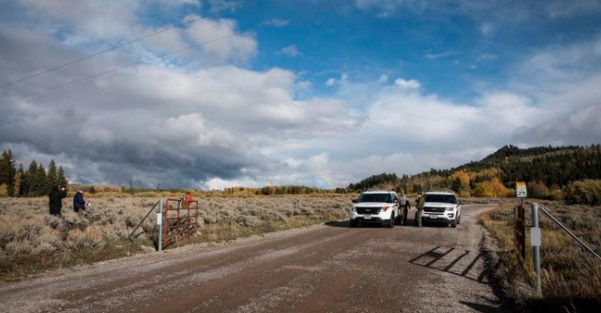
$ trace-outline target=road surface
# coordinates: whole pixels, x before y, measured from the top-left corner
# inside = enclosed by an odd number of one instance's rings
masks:
[[[501,304],[494,292],[484,269],[484,255],[480,246],[485,234],[482,228],[475,223],[475,215],[490,207],[482,205],[463,205],[462,222],[457,228],[434,226],[419,228],[412,226],[396,226],[392,229],[376,227],[349,228],[348,222],[336,222],[246,239],[222,245],[190,246],[100,263],[46,274],[30,280],[0,286],[0,312],[223,312],[489,312],[499,312]]]

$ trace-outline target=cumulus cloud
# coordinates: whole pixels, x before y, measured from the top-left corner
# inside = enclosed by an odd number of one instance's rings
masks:
[[[53,158],[62,165],[73,182],[125,184],[131,180],[138,186],[179,186],[216,189],[238,185],[259,187],[269,184],[297,184],[339,187],[380,172],[415,173],[432,168],[447,168],[484,157],[501,146],[518,142],[532,145],[592,143],[600,137],[601,100],[600,40],[553,47],[542,47],[507,68],[508,83],[479,89],[471,100],[452,100],[432,92],[427,80],[402,77],[389,70],[362,76],[341,67],[327,72],[331,77],[314,89],[310,75],[274,66],[252,66],[259,53],[258,35],[240,31],[235,19],[190,17],[194,22],[90,59],[5,88],[0,103],[0,149],[11,149],[19,159],[26,162],[33,159],[46,163]],[[158,32],[158,26],[144,25],[135,14],[138,2],[109,4],[90,19],[65,11],[65,5],[84,6],[80,1],[24,1],[31,23],[42,16],[45,23],[30,27],[11,25],[0,28],[0,84],[5,84],[39,71],[86,56],[86,41],[105,46],[123,38]],[[392,12],[406,1],[361,1],[356,5],[371,10],[382,3],[386,12]],[[101,31],[94,29],[118,9],[125,11],[114,16],[114,24]],[[498,56],[481,52],[479,62],[495,61]],[[302,56],[294,45],[283,51],[290,56]],[[266,23],[281,28],[289,23],[284,20],[271,20]],[[38,30],[54,24],[61,34]],[[79,12],[93,12],[95,7],[87,6]],[[444,52],[425,57],[442,59]],[[478,20],[482,32],[486,33],[485,23]],[[188,6],[201,4],[183,0]],[[324,81],[323,75],[312,81]]]

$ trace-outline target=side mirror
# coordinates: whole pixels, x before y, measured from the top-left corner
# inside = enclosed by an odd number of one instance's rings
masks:
[[[461,204],[461,201],[459,200],[458,199],[456,203],[458,204]]]

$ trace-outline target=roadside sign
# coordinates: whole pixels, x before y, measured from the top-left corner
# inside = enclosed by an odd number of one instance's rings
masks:
[[[162,215],[161,213],[157,213],[157,225],[162,225]]]
[[[516,189],[517,197],[520,198],[526,198],[527,196],[527,190],[526,183],[524,182],[516,182]]]

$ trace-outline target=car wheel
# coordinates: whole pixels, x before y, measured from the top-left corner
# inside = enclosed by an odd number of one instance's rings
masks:
[[[395,223],[395,216],[393,212],[391,215],[391,217],[387,226],[389,227],[387,228],[393,228]]]
[[[451,222],[451,227],[456,228],[458,223],[457,220],[453,220],[455,221]]]
[[[357,221],[355,220],[350,220],[350,227],[356,227],[357,225]]]
[[[460,224],[461,219],[461,215],[460,214],[457,218],[457,224]]]

